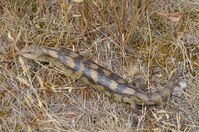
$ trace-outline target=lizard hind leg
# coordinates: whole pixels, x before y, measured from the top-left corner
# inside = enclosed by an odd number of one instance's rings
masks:
[[[123,97],[122,100],[124,102],[128,104],[129,104],[130,108],[134,111],[133,112],[137,113],[138,112],[137,107],[137,106],[136,102],[132,99],[128,97]]]
[[[133,101],[131,101],[130,104],[130,106],[134,113],[138,113],[137,104]]]

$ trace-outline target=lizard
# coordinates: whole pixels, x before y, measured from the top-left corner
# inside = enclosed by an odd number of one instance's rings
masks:
[[[24,57],[31,59],[36,60],[43,62],[47,62],[51,65],[56,67],[61,70],[68,75],[74,77],[78,77],[84,83],[94,88],[103,93],[107,96],[112,98],[116,101],[127,103],[131,105],[132,109],[137,110],[137,105],[150,105],[159,104],[171,94],[172,90],[177,84],[177,71],[173,72],[172,76],[170,78],[164,88],[156,92],[146,93],[139,89],[131,85],[121,77],[115,74],[109,70],[89,59],[83,56],[78,53],[68,49],[62,48],[58,48],[46,47],[35,45],[31,45],[24,48],[20,50],[20,54]]]

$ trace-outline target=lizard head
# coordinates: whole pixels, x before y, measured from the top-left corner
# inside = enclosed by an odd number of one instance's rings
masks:
[[[30,45],[32,46],[28,46],[22,49],[21,48],[20,54],[25,57],[28,58],[32,59],[36,59],[40,56],[45,53],[46,49],[40,46],[36,45]]]

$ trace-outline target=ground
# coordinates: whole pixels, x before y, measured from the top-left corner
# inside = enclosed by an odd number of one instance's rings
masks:
[[[0,104],[0,130],[3,131],[101,131],[124,131],[128,132],[135,131],[199,131],[199,12],[198,8],[199,4],[198,0],[177,0],[173,1],[165,0],[145,0],[141,1],[137,0],[95,0],[91,1],[81,0],[16,0],[0,0]],[[20,58],[19,50],[24,47],[31,44],[53,47],[62,47],[74,50],[119,75],[130,83],[142,86],[142,90],[147,92],[156,91],[164,87],[171,73],[175,68],[180,70],[178,82],[187,85],[185,88],[172,94],[167,100],[163,101],[160,105],[148,106],[144,105],[138,107],[138,113],[135,113],[127,104],[116,102],[89,86],[83,84],[78,80],[64,75],[58,70],[47,65],[43,65],[37,62]]]

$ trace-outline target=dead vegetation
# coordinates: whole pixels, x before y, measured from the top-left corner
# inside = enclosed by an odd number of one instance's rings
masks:
[[[198,1],[192,1],[178,0],[174,1],[162,0],[123,0],[119,1],[109,0],[95,0],[91,1],[81,0],[16,0],[1,0],[0,5],[0,95],[1,102],[0,109],[0,130],[5,131],[109,131],[190,131],[190,132],[199,130],[199,39],[199,18]],[[30,44],[35,44],[54,47],[63,47],[70,48],[84,55],[123,77],[130,82],[136,82],[141,77],[137,76],[132,79],[135,74],[136,69],[140,69],[143,79],[141,80],[148,88],[144,87],[146,91],[155,91],[159,85],[163,87],[173,69],[177,68],[181,70],[179,81],[186,82],[188,86],[180,96],[174,96],[157,106],[143,106],[139,108],[140,113],[136,114],[125,104],[115,102],[92,88],[84,85],[80,82],[69,77],[63,75],[58,71],[30,61],[27,66],[19,58],[18,50]]]

